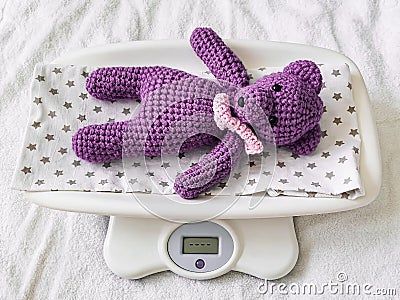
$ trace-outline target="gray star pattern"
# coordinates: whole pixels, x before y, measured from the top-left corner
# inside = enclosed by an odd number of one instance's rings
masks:
[[[45,81],[45,77],[40,75],[36,75],[38,76],[35,78],[38,82]]]
[[[68,102],[65,102],[63,106],[67,109],[73,108],[72,107],[72,103]]]
[[[62,155],[66,154],[68,152],[67,148],[62,148],[62,147],[57,151]]]
[[[43,164],[50,163],[50,157],[42,157],[42,159],[40,160]]]
[[[293,175],[294,176],[299,178],[303,176],[303,173],[300,171],[295,171]]]
[[[81,93],[79,97],[80,98],[83,100],[88,99],[87,93]]]
[[[49,117],[53,119],[55,116],[56,118],[56,112],[54,111],[50,111],[48,114]]]
[[[77,119],[82,122],[86,120],[86,115],[83,115],[79,114],[79,117]]]
[[[234,173],[233,177],[236,179],[239,179],[241,176],[241,174],[239,173]]]
[[[331,180],[334,176],[335,176],[333,171],[329,172],[326,172],[326,173],[325,177]]]
[[[116,175],[117,177],[121,178],[126,175],[125,174],[124,172],[118,172]]]
[[[103,179],[101,180],[100,180],[99,184],[103,186],[108,183],[108,180],[107,179]]]
[[[111,162],[106,162],[104,163],[103,163],[102,167],[106,168],[106,169],[111,167],[111,165],[112,167]]]
[[[57,95],[58,93],[58,89],[51,88],[49,91],[52,95]]]
[[[359,134],[358,131],[358,129],[351,129],[349,133],[349,135],[352,135],[354,137]]]
[[[318,183],[320,182],[312,182],[311,185],[315,187],[320,187],[322,186]]]
[[[307,168],[310,168],[311,170],[317,167],[318,166],[314,163],[308,163]]]
[[[71,126],[69,125],[64,125],[64,128],[63,126],[62,131],[64,131],[66,133],[70,131],[71,131]]]
[[[326,158],[327,158],[332,155],[330,153],[328,150],[327,152],[323,152],[321,155],[321,157]]]
[[[32,173],[31,167],[28,167],[24,166],[25,167],[21,170],[25,175],[31,173]]]
[[[70,88],[74,86],[75,86],[74,81],[72,81],[68,80],[66,84],[64,85],[66,85]]]
[[[33,102],[38,105],[42,103],[43,103],[42,100],[42,98],[40,97],[35,97],[35,100]]]
[[[72,164],[75,168],[79,166],[81,166],[81,161],[79,160],[74,160]]]
[[[256,180],[255,179],[251,179],[250,181],[249,179],[248,185],[253,186],[256,182]]]
[[[340,101],[338,100],[342,99],[341,93],[334,93],[333,97],[331,97],[337,101]]]
[[[335,146],[339,146],[339,147],[345,144],[343,141],[339,140],[335,142]]]
[[[45,138],[48,142],[55,140],[54,139],[54,135],[50,134],[47,134]]]
[[[122,114],[127,115],[131,113],[130,110],[130,108],[124,108],[122,112]]]
[[[88,172],[84,175],[89,178],[95,176],[95,172]]]
[[[58,177],[63,175],[63,170],[56,170],[54,174],[54,175]]]
[[[356,112],[355,110],[355,106],[349,106],[347,111],[351,114],[352,114]]]
[[[43,180],[38,179],[35,183],[35,184],[39,186],[45,184],[45,181]]]
[[[99,106],[95,106],[93,110],[94,111],[97,113],[98,113],[102,112],[102,108]]]
[[[35,128],[36,129],[40,127],[41,127],[41,122],[37,122],[35,120],[34,122],[31,126]]]
[[[31,151],[37,150],[36,146],[38,145],[30,143],[26,148],[30,150]]]
[[[281,168],[287,167],[286,166],[285,162],[278,161],[276,165],[277,166]]]
[[[62,73],[61,68],[54,68],[54,70],[52,72],[56,74],[58,74]]]
[[[352,181],[350,177],[349,177],[345,179],[344,180],[343,184],[348,184]]]
[[[223,189],[228,185],[224,182],[222,182],[218,184],[218,187],[222,189]]]
[[[339,125],[339,124],[343,123],[340,117],[335,117],[333,121],[333,123],[335,123],[338,127]]]
[[[131,184],[133,184],[138,183],[138,179],[136,178],[132,178],[134,179],[130,179],[129,182]]]

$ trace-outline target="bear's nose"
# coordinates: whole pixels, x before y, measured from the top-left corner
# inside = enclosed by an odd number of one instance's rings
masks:
[[[240,107],[244,107],[244,98],[242,97],[241,96],[238,100],[238,104]]]
[[[273,127],[278,123],[278,118],[275,116],[270,116],[269,119],[270,126]]]

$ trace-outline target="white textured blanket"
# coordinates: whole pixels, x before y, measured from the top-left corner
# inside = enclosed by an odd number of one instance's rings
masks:
[[[383,164],[383,184],[381,193],[376,201],[364,208],[337,214],[307,216],[294,219],[301,249],[298,262],[292,273],[274,283],[314,283],[320,285],[335,279],[338,272],[346,272],[349,283],[369,284],[374,288],[396,288],[400,294],[400,279],[398,272],[400,265],[400,191],[398,183],[400,176],[399,136],[400,128],[400,74],[400,2],[396,0],[368,1],[310,1],[306,0],[284,1],[132,1],[74,0],[68,1],[22,0],[0,1],[0,64],[2,68],[0,75],[0,135],[2,143],[0,153],[1,190],[0,229],[0,299],[236,299],[310,299],[309,295],[280,295],[275,288],[273,296],[258,293],[258,287],[263,281],[237,272],[231,272],[215,280],[197,281],[181,278],[168,271],[135,281],[120,279],[109,271],[102,257],[102,249],[108,218],[100,216],[53,211],[25,202],[20,191],[11,190],[11,178],[23,143],[24,131],[29,115],[29,108],[26,103],[34,66],[39,63],[48,63],[64,53],[89,46],[140,39],[187,39],[196,26],[212,26],[223,38],[272,40],[302,43],[329,48],[341,52],[355,61],[364,76],[376,117],[380,136]],[[363,299],[390,299],[391,297],[364,296]],[[320,299],[331,299],[333,295],[326,291]],[[354,299],[354,296],[341,295],[339,299]]]

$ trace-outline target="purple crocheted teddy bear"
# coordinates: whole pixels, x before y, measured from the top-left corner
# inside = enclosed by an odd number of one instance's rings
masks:
[[[236,165],[245,148],[243,138],[232,130],[221,131],[214,120],[213,99],[218,93],[226,93],[229,98],[232,116],[253,130],[264,143],[273,140],[277,146],[282,146],[299,155],[307,155],[314,152],[322,136],[319,123],[324,105],[318,95],[322,86],[322,77],[319,69],[314,62],[303,60],[290,63],[283,71],[264,76],[251,85],[244,64],[211,28],[196,28],[190,38],[191,45],[197,55],[206,65],[219,82],[200,78],[180,70],[160,66],[144,67],[115,67],[101,68],[93,71],[87,79],[86,88],[91,95],[100,100],[137,99],[141,101],[141,106],[137,115],[130,121],[91,125],[80,129],[72,138],[73,149],[78,157],[91,162],[106,162],[123,158],[121,157],[156,156],[185,152],[206,145],[213,146],[212,150],[195,165],[182,173],[175,179],[174,189],[181,197],[189,199],[196,197],[227,177]],[[187,120],[192,121],[188,126]]]

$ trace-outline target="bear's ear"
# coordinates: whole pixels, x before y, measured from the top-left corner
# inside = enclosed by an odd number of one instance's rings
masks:
[[[321,90],[322,86],[322,76],[320,71],[318,67],[314,62],[306,60],[300,60],[293,62],[288,65],[284,68],[284,73],[292,74],[298,76],[305,82],[309,84],[315,90],[318,95]]]

